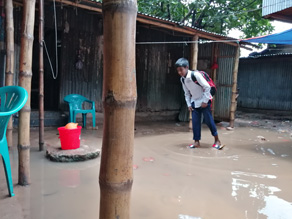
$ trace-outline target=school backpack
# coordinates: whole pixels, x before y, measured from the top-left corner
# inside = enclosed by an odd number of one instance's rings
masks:
[[[217,89],[215,84],[211,78],[206,72],[202,71],[198,71],[204,78],[210,86],[211,87],[210,92],[210,93],[213,97],[216,93]],[[200,86],[201,86],[198,82],[195,76],[194,71],[191,72],[191,77],[194,82],[195,83]],[[181,80],[184,84],[184,76],[183,78],[182,76]]]

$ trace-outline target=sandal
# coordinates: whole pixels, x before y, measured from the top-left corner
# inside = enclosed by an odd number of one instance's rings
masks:
[[[213,144],[213,146],[212,147],[218,150],[220,150],[226,145],[219,144],[221,145],[217,144]]]
[[[189,148],[191,148],[191,149],[200,147],[200,145],[197,145],[191,144],[190,143]]]

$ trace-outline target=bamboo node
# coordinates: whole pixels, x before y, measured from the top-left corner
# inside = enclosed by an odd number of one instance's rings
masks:
[[[33,41],[34,40],[34,36],[26,33],[24,33],[23,32],[22,37],[29,41]]]
[[[21,110],[21,112],[31,112],[31,110],[30,106],[25,105]]]
[[[27,179],[28,178],[23,175],[25,174],[22,174],[21,177],[23,179],[19,179],[18,185],[23,186],[28,186],[30,184]]]
[[[122,192],[131,190],[132,184],[133,184],[133,180],[131,179],[130,181],[130,179],[125,182],[115,183],[106,182],[106,181],[101,179],[99,180],[100,186],[100,187],[108,191],[115,192]]]
[[[4,74],[8,75],[13,75],[14,73],[10,71],[9,71]]]
[[[29,150],[30,148],[30,146],[28,145],[22,145],[18,144],[18,150],[20,151]]]
[[[109,106],[124,108],[135,108],[136,104],[136,98],[135,98],[131,100],[120,101],[116,100],[114,96],[113,91],[108,91],[107,95],[105,97],[103,102],[106,107],[106,105]]]
[[[7,32],[11,31],[12,33],[14,31],[14,27],[12,26],[7,26],[6,29]]]
[[[27,77],[32,77],[32,72],[30,71],[21,71],[20,74],[20,76]]]

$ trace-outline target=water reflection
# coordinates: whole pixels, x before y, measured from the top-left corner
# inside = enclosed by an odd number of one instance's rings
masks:
[[[232,177],[232,191],[231,195],[235,200],[240,202],[249,198],[254,199],[250,202],[251,206],[248,208],[252,210],[255,206],[258,213],[266,216],[271,219],[279,218],[284,219],[290,219],[292,216],[292,204],[285,200],[278,197],[276,194],[282,190],[277,187],[271,186],[266,183],[261,183],[260,180],[263,179],[270,184],[274,184],[274,181],[277,177],[273,175],[260,174],[245,172],[236,171],[231,173]],[[254,213],[246,209],[246,218],[250,218],[249,215]],[[267,181],[268,178],[271,181]],[[258,180],[254,179],[257,178]]]

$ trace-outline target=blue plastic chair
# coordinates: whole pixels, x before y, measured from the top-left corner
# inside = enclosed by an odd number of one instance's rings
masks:
[[[6,136],[7,125],[12,114],[17,113],[25,104],[28,98],[28,96],[27,92],[24,88],[16,86],[9,86],[5,87],[1,87],[0,90],[0,153],[2,157],[6,177],[7,185],[10,197],[14,196],[13,189],[13,185],[12,181],[10,161],[7,141]]]
[[[86,127],[86,117],[87,113],[92,113],[93,127],[95,127],[95,105],[94,101],[89,100],[83,96],[76,94],[70,94],[72,95],[67,95],[63,100],[69,104],[70,117],[69,115],[69,122],[73,122],[76,123],[76,115],[79,113],[81,113],[83,118],[83,127]],[[84,102],[87,102],[92,104],[92,105],[91,109],[83,109],[82,107]]]

